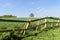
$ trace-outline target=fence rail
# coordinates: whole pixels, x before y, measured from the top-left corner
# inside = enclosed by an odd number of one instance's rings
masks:
[[[60,18],[49,17],[46,17],[42,18],[29,21],[27,20],[28,21],[24,20],[14,20],[4,19],[0,19],[0,23],[1,21],[6,22],[33,22],[45,19],[51,19],[60,20]]]
[[[17,29],[13,30],[3,29],[4,30],[0,30],[0,32],[6,32],[17,31],[26,30],[28,29]]]
[[[26,26],[23,29],[15,29],[15,30],[0,30],[0,32],[22,31],[21,30],[24,31],[25,34],[26,30],[28,30],[28,28],[30,24],[30,22],[37,22],[36,24],[37,24],[36,29],[38,29],[37,27],[38,27],[38,25],[44,25],[44,27],[41,28],[42,31],[44,29],[47,28],[48,23],[51,23],[51,26],[53,26],[52,23],[55,24],[55,26],[60,26],[60,18],[54,18],[54,17],[44,17],[45,18],[35,19],[35,20],[30,20],[31,21],[27,20],[27,21],[24,21],[24,20],[7,20],[7,19],[0,19],[0,22],[26,22],[27,23]],[[56,22],[47,21],[47,19],[54,19],[54,20],[58,20]],[[44,20],[44,23],[41,23],[41,20]],[[37,21],[38,21],[38,22]]]

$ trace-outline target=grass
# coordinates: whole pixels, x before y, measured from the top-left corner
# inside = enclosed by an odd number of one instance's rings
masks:
[[[19,22],[0,22],[0,30],[3,29],[12,29],[19,28],[23,28],[25,25],[25,23]],[[0,40],[1,40],[7,36],[11,35],[10,34],[10,32],[2,32],[4,33],[0,33]],[[27,18],[1,18],[3,19],[14,20],[27,20]],[[18,36],[20,35],[20,33],[16,31],[16,32],[13,33]],[[33,18],[32,20],[34,20]]]
[[[26,23],[22,23],[14,22],[0,22],[0,27],[11,27],[9,28],[14,27],[20,27],[20,28],[24,27],[24,24]]]
[[[29,25],[29,30],[27,30],[27,32],[25,36],[27,36],[21,40],[60,40],[60,27],[57,27],[57,28],[46,31],[44,31],[40,33],[36,32],[35,29],[36,24],[37,26],[37,21],[35,22],[31,22],[30,27]],[[9,29],[22,28],[24,27],[25,23],[21,23],[20,21],[20,23],[16,22],[0,22],[0,29]],[[11,35],[10,34],[10,32],[3,32],[5,33],[0,33],[0,40],[1,40],[7,36]],[[26,20],[26,18],[20,18],[16,19],[10,18],[10,20]],[[22,34],[18,34],[20,33],[16,31],[16,32],[13,33],[18,36]],[[44,26],[45,25],[39,25],[39,29],[38,29],[40,32],[40,28]],[[48,21],[52,21],[57,22],[57,20],[52,20],[48,19]],[[44,23],[44,20],[41,20],[40,23]],[[9,19],[7,18],[2,18],[5,19]],[[48,25],[49,26],[50,26],[49,22]],[[38,33],[37,35],[35,34]],[[33,18],[32,20],[34,20]],[[54,26],[53,25],[53,27],[54,27]],[[34,30],[33,31],[33,29],[34,29]]]
[[[24,40],[60,40],[60,27],[46,31],[44,31],[40,33],[36,36],[30,36],[23,39]]]

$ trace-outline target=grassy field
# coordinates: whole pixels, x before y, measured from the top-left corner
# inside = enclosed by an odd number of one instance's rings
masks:
[[[24,38],[21,39],[24,40],[60,40],[60,27],[54,28],[47,31],[44,31],[40,33],[37,32],[39,31],[35,31],[35,26],[37,25],[37,21],[35,22],[31,22],[29,29],[29,31],[28,29]],[[25,23],[19,22],[0,22],[0,30],[3,29],[9,29],[22,28],[24,27]],[[1,31],[0,36],[0,40],[4,40],[3,39],[7,40],[8,36],[10,38],[13,37],[9,34],[12,34],[9,32],[4,32],[2,33]],[[19,37],[21,37],[21,35],[19,31],[15,31],[13,34],[13,36]],[[15,20],[27,20],[27,18],[20,18],[16,19],[10,18],[11,19],[7,18],[2,18],[2,19]],[[38,30],[40,31],[40,28],[44,26],[45,25],[40,25]],[[48,19],[48,21],[52,21],[53,23],[53,21],[57,22],[57,20],[52,20]],[[41,20],[40,23],[44,23],[44,20]],[[32,18],[33,21],[35,18]],[[49,23],[48,25],[50,25]],[[11,40],[13,40],[12,38]],[[54,26],[53,25],[53,27],[54,27]],[[38,33],[38,34],[37,35],[37,33]]]
[[[10,29],[19,28],[23,28],[24,27],[26,22],[1,22],[0,20],[0,29]],[[0,18],[2,19],[13,20],[27,20],[27,18]],[[35,18],[31,18],[33,21]],[[37,19],[38,18],[36,18],[36,19]]]
[[[7,29],[14,30],[16,28],[24,28],[25,24],[25,22],[1,22],[0,20],[0,30],[3,29]],[[10,32],[2,32],[4,33],[0,33],[0,40],[4,40],[2,39],[5,38],[5,37],[10,35]],[[27,20],[27,18],[1,18],[1,19],[14,20]],[[15,34],[15,35],[19,37],[20,35],[19,33],[18,35],[19,31],[17,31],[13,33]],[[33,20],[36,18],[31,18]],[[33,25],[32,23],[31,25]]]
[[[24,40],[60,40],[60,27],[57,27],[59,28],[55,28],[47,31],[44,31],[40,33],[36,36],[30,36],[23,39]]]

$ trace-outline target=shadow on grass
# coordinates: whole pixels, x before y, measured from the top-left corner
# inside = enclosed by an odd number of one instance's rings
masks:
[[[7,36],[1,40],[21,40],[25,37],[19,37],[16,35],[14,35],[14,32],[11,32],[9,36]]]

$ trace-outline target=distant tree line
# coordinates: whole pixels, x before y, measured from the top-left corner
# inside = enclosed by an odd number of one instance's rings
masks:
[[[2,15],[4,16],[0,16],[0,18],[17,18],[17,16],[9,15]]]
[[[6,14],[2,16],[0,16],[0,18],[17,18],[17,16],[14,16],[10,14]],[[30,13],[29,16],[29,17],[33,18],[35,16],[34,13]]]

